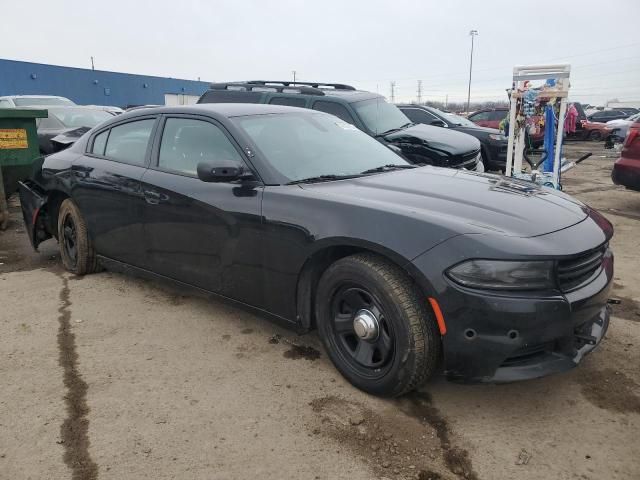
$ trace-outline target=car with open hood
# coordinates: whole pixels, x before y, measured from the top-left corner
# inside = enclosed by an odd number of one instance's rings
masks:
[[[478,139],[481,144],[481,159],[485,170],[504,170],[506,166],[506,161],[508,142],[508,138],[498,129],[480,126],[461,116],[424,105],[412,104],[401,104],[397,106],[413,123],[429,125],[450,129],[470,135]]]
[[[39,147],[42,154],[50,154],[69,147],[90,129],[113,117],[116,113],[111,113],[100,107],[88,106],[38,106],[33,108],[47,109],[48,117],[36,120]]]
[[[595,210],[563,193],[523,181],[466,170],[413,165],[353,125],[328,114],[300,108],[250,104],[203,104],[191,106],[148,108],[124,113],[91,130],[70,148],[46,157],[31,181],[21,184],[20,195],[26,228],[35,247],[52,236],[58,239],[63,266],[78,276],[94,272],[100,266],[173,283],[201,294],[230,300],[305,333],[316,328],[328,354],[338,370],[357,387],[376,395],[397,396],[416,388],[437,372],[453,380],[500,382],[528,379],[572,369],[603,340],[609,321],[608,294],[613,278],[612,225]]]
[[[455,131],[444,131],[436,127],[413,122],[393,104],[386,102],[383,96],[375,93],[359,90],[350,85],[307,82],[266,81],[248,81],[244,82],[215,83],[199,98],[198,103],[259,103],[306,108],[331,114],[367,133],[412,163],[484,171],[484,167],[480,159],[480,144],[474,137]]]

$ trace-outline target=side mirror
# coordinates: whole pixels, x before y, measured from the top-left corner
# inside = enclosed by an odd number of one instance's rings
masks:
[[[430,125],[441,127],[445,127],[448,125],[443,121],[438,119],[430,122]]]
[[[221,160],[213,162],[202,162],[197,164],[197,174],[199,179],[205,182],[219,183],[224,182],[231,182],[251,175],[242,163],[234,160]]]

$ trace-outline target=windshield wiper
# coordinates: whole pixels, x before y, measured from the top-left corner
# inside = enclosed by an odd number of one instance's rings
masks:
[[[346,179],[355,178],[360,176],[360,174],[352,175],[343,175],[327,174],[325,175],[314,176],[310,177],[291,181],[286,184],[287,185],[301,184],[308,183],[316,183],[330,181]]]
[[[382,172],[400,169],[407,169],[416,168],[416,165],[410,164],[389,164],[369,169],[360,173],[365,174],[373,173]]]
[[[375,136],[385,136],[392,133],[396,132],[414,125],[414,123],[410,122],[408,123],[403,125],[397,128],[393,128],[381,133],[380,133]]]

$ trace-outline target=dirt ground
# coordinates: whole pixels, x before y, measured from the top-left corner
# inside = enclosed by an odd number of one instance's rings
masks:
[[[330,364],[315,334],[300,336],[230,305],[189,297],[142,280],[108,272],[77,278],[61,270],[56,244],[49,240],[37,253],[30,250],[15,198],[9,230],[0,236],[0,479],[286,479],[538,479],[640,479],[640,237],[640,194],[612,185],[609,174],[616,154],[595,143],[568,144],[568,157],[577,158],[583,150],[595,155],[566,175],[565,190],[598,209],[615,224],[616,275],[613,296],[619,300],[606,340],[580,367],[568,373],[529,382],[506,385],[463,386],[435,378],[419,392],[398,400],[378,400],[351,387]]]

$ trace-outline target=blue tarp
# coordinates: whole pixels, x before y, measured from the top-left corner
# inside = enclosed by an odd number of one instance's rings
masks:
[[[545,110],[544,144],[544,149],[546,152],[546,158],[543,164],[543,172],[553,172],[554,154],[555,126],[555,118],[553,106],[549,105],[546,105]]]

